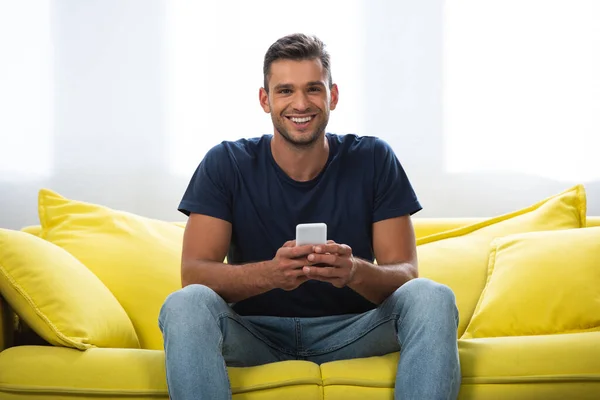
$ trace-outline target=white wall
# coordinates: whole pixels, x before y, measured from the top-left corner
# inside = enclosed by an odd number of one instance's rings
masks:
[[[0,176],[0,227],[15,228],[37,223],[36,198],[39,187],[48,187],[68,197],[98,203],[152,217],[169,220],[182,220],[176,208],[193,170],[186,176],[175,174],[168,156],[170,135],[167,121],[168,97],[167,27],[165,19],[168,5],[166,0],[91,0],[83,2],[53,0],[51,15],[54,81],[52,145],[53,167],[50,177],[14,179],[8,172]],[[365,85],[359,88],[365,94],[361,106],[364,134],[382,136],[392,144],[406,169],[424,206],[420,216],[489,216],[524,207],[579,182],[558,181],[524,174],[486,173],[449,174],[445,170],[443,110],[443,0],[367,2],[363,9],[365,33],[360,49],[364,54]],[[589,215],[600,215],[600,181],[586,182]],[[2,124],[0,111],[0,148],[14,142],[13,134]],[[214,104],[219,107],[247,107],[261,114],[258,104],[236,104]],[[255,136],[266,132],[249,130],[239,136]],[[0,47],[0,63],[11,63]],[[198,133],[211,136],[208,140],[215,140],[215,132]],[[259,14],[253,17],[257,24],[270,22],[260,20]],[[334,68],[345,69],[334,60]],[[226,21],[224,15],[211,17]],[[220,40],[218,30],[212,39]],[[332,115],[332,127],[335,123],[335,111]],[[344,84],[339,82],[343,97]],[[256,81],[256,92],[262,82]]]

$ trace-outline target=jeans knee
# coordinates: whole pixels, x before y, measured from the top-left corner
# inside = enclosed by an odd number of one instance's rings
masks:
[[[228,307],[224,300],[214,291],[208,287],[200,284],[195,284],[187,286],[168,295],[161,308],[159,315],[159,323],[161,327],[168,321],[186,323],[187,318],[192,318],[196,319],[201,318],[203,309],[209,311],[209,314],[217,314]]]
[[[406,283],[393,294],[400,300],[395,303],[397,307],[408,307],[418,310],[419,313],[438,312],[446,311],[451,312],[458,318],[455,295],[451,289],[447,286],[424,278],[417,278]]]

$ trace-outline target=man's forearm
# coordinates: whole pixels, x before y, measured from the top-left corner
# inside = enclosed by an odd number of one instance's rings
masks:
[[[212,289],[224,299],[227,303],[235,303],[256,295],[266,292],[271,289],[266,281],[259,272],[263,266],[263,262],[240,265],[233,265],[210,261],[202,261],[198,260],[185,263],[182,273],[182,285],[185,286],[192,284],[202,284]]]
[[[361,259],[354,259],[358,264],[352,281],[348,286],[371,302],[377,305],[381,303],[402,285],[410,280],[418,277],[417,268],[409,263],[403,263],[391,265],[377,265]]]

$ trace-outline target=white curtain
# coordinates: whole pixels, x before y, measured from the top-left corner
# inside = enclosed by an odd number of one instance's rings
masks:
[[[40,0],[31,5],[28,1],[18,2],[1,1],[0,6],[0,132],[2,140],[0,148],[0,176],[3,182],[9,180],[15,182],[37,178],[48,177],[52,174],[52,146],[54,111],[53,43],[51,39],[51,0]],[[2,192],[3,197],[11,194]]]
[[[38,188],[47,187],[71,197],[162,219],[183,219],[175,209],[194,169],[208,148],[221,141],[272,133],[269,116],[258,106],[258,90],[262,83],[262,60],[267,47],[279,37],[292,32],[314,33],[324,40],[332,56],[332,73],[341,90],[339,108],[332,113],[328,131],[380,136],[390,142],[406,169],[425,208],[419,216],[486,216],[511,211],[581,182],[587,186],[590,215],[600,215],[600,71],[599,3],[594,0],[537,0],[307,1],[300,3],[275,1],[111,0],[68,1],[64,0],[0,0],[0,227],[15,228],[37,223],[36,198]]]
[[[600,32],[600,2],[596,0],[548,1],[496,0],[461,0],[446,2],[444,41],[444,128],[446,144],[446,167],[449,172],[462,173],[498,172],[524,174],[568,182],[592,182],[600,179]]]

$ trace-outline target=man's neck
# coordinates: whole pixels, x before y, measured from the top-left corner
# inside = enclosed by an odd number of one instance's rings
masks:
[[[309,147],[301,147],[293,145],[287,141],[276,132],[271,140],[271,150],[274,160],[285,173],[292,179],[296,181],[303,182],[311,180],[318,176],[325,166],[329,156],[329,143],[324,133],[322,138]]]

